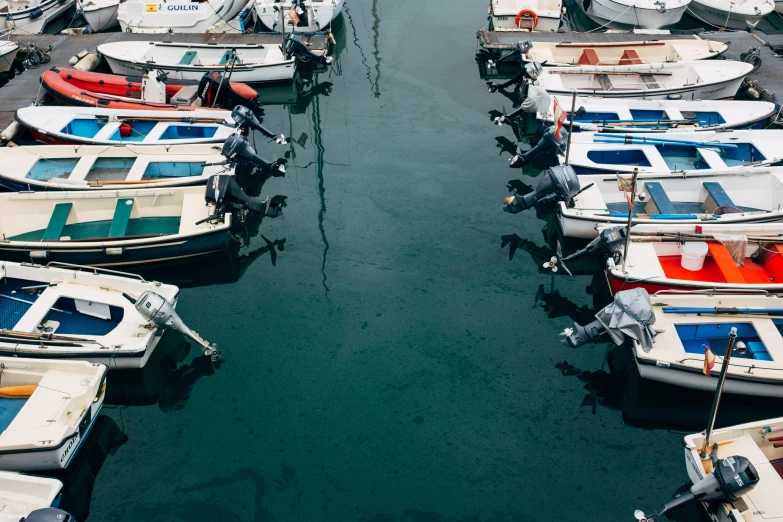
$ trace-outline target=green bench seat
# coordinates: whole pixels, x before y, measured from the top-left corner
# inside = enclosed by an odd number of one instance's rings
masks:
[[[117,200],[114,213],[109,230],[108,237],[123,237],[126,235],[133,205],[134,200],[131,198],[122,198]]]
[[[645,186],[648,192],[650,199],[645,208],[648,214],[652,214],[656,213],[661,214],[677,214],[674,206],[659,182],[646,182]]]
[[[195,57],[197,53],[196,51],[187,51],[182,58],[179,63],[181,65],[190,65]]]
[[[226,50],[223,55],[220,61],[219,62],[220,65],[224,65],[230,63],[234,54],[233,50]],[[235,62],[235,64],[240,64],[241,62],[237,56],[237,58]]]
[[[43,241],[59,241],[62,235],[67,220],[73,205],[69,202],[67,203],[60,203],[56,204],[47,226],[41,239]]]

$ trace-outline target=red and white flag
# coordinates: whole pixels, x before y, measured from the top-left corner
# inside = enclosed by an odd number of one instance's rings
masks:
[[[712,351],[705,344],[705,356],[703,369],[703,373],[708,376],[710,375],[710,371],[715,365],[716,358]]]
[[[555,130],[554,134],[555,138],[560,139],[561,137],[561,130],[565,121],[567,116],[566,112],[558,102],[556,98],[554,98],[554,110]]]
[[[288,13],[288,17],[290,18],[294,25],[298,24],[300,20],[300,18],[296,10],[296,8],[292,8]]]

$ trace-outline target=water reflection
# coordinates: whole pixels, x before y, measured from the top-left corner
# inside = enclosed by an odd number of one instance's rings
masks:
[[[80,522],[86,522],[89,516],[92,493],[96,479],[105,461],[110,455],[114,455],[117,451],[128,439],[113,419],[101,414],[96,420],[91,432],[71,464],[64,470],[57,470],[40,474],[56,478],[63,483],[62,496],[59,507],[69,513]]]

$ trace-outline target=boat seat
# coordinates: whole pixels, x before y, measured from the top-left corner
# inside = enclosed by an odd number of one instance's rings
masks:
[[[232,59],[233,54],[234,54],[232,50],[231,51],[230,49],[225,51],[219,63],[221,65],[229,64]],[[240,64],[241,62],[237,55],[236,64]]]
[[[645,182],[645,186],[649,195],[650,200],[648,202],[645,207],[645,211],[649,214],[677,214],[677,211],[659,182]]]
[[[704,182],[703,185],[708,194],[702,206],[703,212],[711,213],[720,207],[737,207],[723,188],[719,182]]]
[[[643,62],[636,51],[632,49],[630,50],[624,50],[623,54],[618,64],[621,65],[642,64]]]
[[[196,51],[187,51],[183,56],[179,63],[181,65],[190,65],[195,57],[197,53]]]
[[[116,202],[115,210],[107,237],[123,237],[126,235],[134,200],[131,198],[121,198]]]
[[[596,74],[595,77],[601,86],[603,91],[609,91],[613,89],[612,83],[607,74]]]
[[[652,74],[640,74],[640,76],[644,82],[648,89],[658,89],[662,87],[660,85]]]
[[[41,241],[59,241],[72,207],[73,203],[67,202],[69,203],[60,203],[56,204],[47,226],[42,237]]]
[[[775,283],[779,282],[783,282],[783,244],[767,244],[763,246],[771,251],[763,260],[762,265]]]
[[[743,284],[747,283],[733,259],[727,248],[723,244],[716,242],[708,242],[708,248],[709,252],[712,257],[713,261],[720,271],[727,283]]]
[[[583,51],[578,61],[578,65],[596,65],[600,62],[595,49],[589,48],[583,49]]]

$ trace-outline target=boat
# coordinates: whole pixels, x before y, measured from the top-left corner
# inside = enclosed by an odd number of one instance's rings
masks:
[[[537,62],[550,66],[579,66],[648,64],[687,61],[694,61],[715,58],[723,54],[729,47],[726,43],[702,39],[696,36],[686,39],[657,39],[623,42],[594,43],[552,42],[536,42],[529,45],[522,55],[523,62]]]
[[[692,0],[580,0],[576,2],[586,15],[603,28],[616,29],[660,29],[679,23],[691,1]]]
[[[53,145],[70,144],[115,145],[128,144],[141,145],[222,144],[228,136],[237,131],[237,127],[229,111],[198,110],[176,113],[148,110],[124,110],[87,107],[49,106],[30,106],[18,109],[14,119],[30,130],[33,137],[40,142]]]
[[[0,446],[0,469],[11,471],[30,471],[64,469],[69,465],[87,437],[103,404],[108,369],[106,365],[81,361],[43,360],[14,357],[1,357],[0,362]]]
[[[692,0],[688,7],[689,14],[697,19],[721,30],[730,29],[745,31],[754,28],[762,19],[775,10],[775,0],[745,0],[738,2],[731,0]]]
[[[696,134],[689,132],[672,132],[665,135],[642,133],[629,134],[580,132],[573,135],[569,155],[569,163],[577,174],[582,175],[631,172],[667,174],[676,172],[685,174],[711,170],[744,170],[749,167],[773,164],[783,159],[783,152],[780,147],[780,142],[783,138],[783,130],[731,130],[719,131],[705,130]],[[560,154],[559,158],[564,162],[564,155]],[[516,163],[512,157],[512,167]]]
[[[557,32],[560,27],[563,7],[561,0],[490,0],[489,8],[490,22],[490,30],[494,31],[501,30],[524,30],[540,32]]]
[[[224,158],[219,147],[212,145],[152,145],[138,146],[129,144],[124,146],[82,145],[41,145],[12,147],[4,151],[3,160],[0,164],[0,186],[12,191],[25,191],[80,190],[91,191],[111,189],[189,186],[205,184],[211,175],[234,172],[222,165]]]
[[[154,34],[181,33],[211,33],[217,29],[216,25],[220,25],[237,17],[247,4],[249,0],[205,0],[197,2],[192,2],[188,0],[171,0],[158,4],[151,4],[144,0],[127,0],[119,4],[117,17],[122,32]]]
[[[230,72],[231,80],[249,83],[262,83],[291,81],[296,71],[296,56],[285,56],[281,45],[239,44],[195,44],[171,42],[122,41],[98,45],[98,50],[106,59],[114,74],[125,75],[140,75],[143,70],[153,67],[164,72],[173,80],[200,80],[206,73],[217,70]]]
[[[616,254],[606,261],[605,275],[608,288],[613,295],[622,289],[641,287],[648,291],[671,290],[763,291],[783,293],[783,224],[775,223],[747,225],[707,224],[696,225],[691,224],[637,225],[632,227],[628,251]]]
[[[13,30],[17,30],[23,34],[34,34],[43,33],[47,26],[74,7],[76,0],[0,0],[0,11],[5,19],[5,28]]]
[[[206,73],[200,82],[180,80],[176,81],[168,81],[163,74],[157,74],[154,70],[142,77],[122,76],[54,67],[41,75],[41,84],[48,94],[61,103],[69,105],[129,110],[174,110],[189,111],[214,107],[230,109],[237,105],[247,106],[252,109],[256,108],[257,92],[246,84],[226,81],[222,74],[218,72]]]
[[[96,33],[109,30],[118,26],[118,15],[120,0],[76,0],[77,11],[80,12],[86,21],[92,33]]]
[[[27,475],[19,473],[4,471],[0,471],[0,522],[18,522],[25,519],[34,511],[58,505],[63,485],[59,480],[52,478]]]
[[[586,325],[575,324],[563,332],[562,344],[575,348],[586,344],[610,341],[618,347],[613,357],[615,366],[627,365],[629,371],[637,371],[643,380],[652,381],[687,390],[715,391],[727,347],[728,335],[732,328],[737,328],[737,352],[732,352],[723,390],[724,394],[758,397],[781,398],[783,394],[783,318],[777,314],[783,311],[783,297],[776,295],[745,293],[720,294],[693,292],[676,293],[663,291],[650,295],[642,287],[618,292],[611,303],[596,314],[596,320]],[[705,372],[705,346],[717,357],[714,366]]]
[[[0,41],[0,77],[8,76],[10,72],[19,49],[17,42],[6,40],[4,41]]]
[[[253,5],[258,20],[268,29],[272,31],[288,33],[294,32],[301,33],[312,33],[331,29],[332,24],[340,13],[343,5],[343,0],[254,0]],[[285,20],[285,28],[281,32],[280,23],[281,19]],[[292,16],[292,11],[296,7],[296,14]]]
[[[703,501],[718,522],[761,522],[783,517],[779,501],[783,493],[783,447],[780,443],[783,418],[773,418],[711,430],[705,459],[700,456],[705,440],[705,432],[686,435],[682,441],[684,447],[685,467],[691,482],[699,484],[709,477],[717,467],[711,455],[720,461],[727,460],[727,478],[721,482],[729,485],[738,484],[732,478],[739,475],[743,468],[747,469],[746,461],[752,466],[752,474],[743,473],[743,490],[733,492],[732,497]]]
[[[594,65],[577,67],[535,67],[537,78],[535,84],[543,88],[552,95],[569,96],[574,92],[582,96],[595,96],[607,98],[681,99],[696,100],[732,99],[740,87],[745,76],[753,70],[753,65],[744,62],[725,60],[708,61],[700,60],[653,64],[643,64],[610,66]],[[539,64],[535,62],[527,65]]]
[[[665,100],[606,99],[579,96],[575,103],[576,109],[573,125],[574,132],[653,133],[734,129],[739,128],[757,129],[762,127],[766,121],[777,113],[776,105],[770,102],[734,100],[730,101],[710,100],[705,101]],[[550,97],[549,108],[545,113],[537,112],[536,119],[550,124],[554,123],[554,98]],[[570,129],[570,97],[565,98],[561,96],[558,100],[559,105],[567,107],[567,116],[564,125]],[[501,124],[512,115],[502,117]]]
[[[275,217],[281,213],[284,196],[264,200],[246,195],[231,176],[211,176],[206,186],[84,191],[58,191],[0,194],[0,259],[21,262],[54,261],[79,265],[102,266],[134,266],[188,260],[223,252],[229,247],[232,213],[246,210]]]

